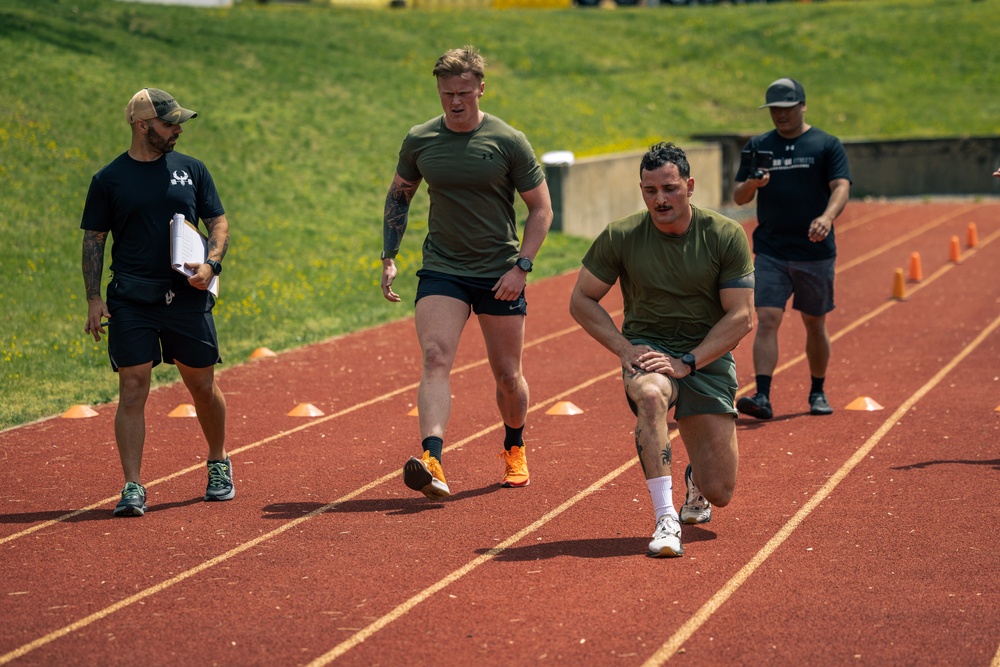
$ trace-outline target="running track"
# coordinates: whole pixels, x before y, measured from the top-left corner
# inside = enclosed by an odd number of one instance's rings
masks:
[[[150,396],[144,474],[150,510],[143,519],[111,519],[121,481],[113,437],[114,404],[97,406],[97,418],[46,420],[0,433],[0,664],[35,665],[662,665],[1000,665],[1000,278],[1000,202],[851,203],[838,222],[838,308],[829,318],[834,350],[826,384],[835,415],[810,418],[802,326],[792,313],[781,330],[781,357],[772,393],[776,414],[772,422],[738,421],[741,463],[737,497],[705,526],[684,526],[685,557],[657,560],[644,556],[653,522],[615,359],[575,326],[566,309],[575,273],[530,284],[525,365],[533,397],[526,435],[533,482],[527,489],[500,489],[502,435],[481,337],[473,321],[464,337],[453,375],[454,408],[443,459],[454,498],[433,503],[403,487],[401,464],[419,448],[414,407],[420,362],[411,319],[226,369],[218,377],[229,403],[229,445],[239,490],[234,502],[204,504],[204,447],[196,419],[166,417],[188,398],[181,385],[159,389]],[[921,253],[924,280],[908,284],[905,301],[890,299],[895,268],[908,270],[911,253]],[[753,391],[750,338],[736,350],[742,395]],[[857,397],[870,397],[885,408],[874,411],[844,409]],[[687,453],[676,438],[674,478],[681,481]],[[313,403],[324,416],[287,416],[300,403]],[[545,413],[563,400],[584,411],[572,416]],[[961,261],[948,261],[951,236],[961,238]],[[970,221],[978,228],[978,246],[965,243]],[[682,503],[683,483],[675,484],[676,505]]]

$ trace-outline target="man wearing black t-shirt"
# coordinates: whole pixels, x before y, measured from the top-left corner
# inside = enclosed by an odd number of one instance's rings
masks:
[[[226,401],[214,377],[214,365],[221,362],[212,311],[215,301],[208,287],[221,270],[229,239],[229,226],[211,175],[199,160],[173,151],[183,123],[198,114],[181,107],[166,91],[147,87],[133,96],[126,108],[126,119],[131,127],[131,147],[92,177],[82,218],[83,240],[82,267],[88,302],[86,329],[98,342],[108,326],[108,349],[112,367],[119,375],[119,402],[115,419],[115,434],[125,482],[114,516],[142,516],[147,510],[140,472],[145,433],[144,409],[150,386],[152,367],[163,361],[175,364],[193,400],[197,416],[209,447],[206,500],[229,500],[235,496],[231,463],[225,449]],[[190,277],[173,270],[170,255],[170,222],[178,214],[196,226],[200,218],[208,232],[206,262],[186,264]],[[101,298],[101,278],[108,233],[113,237],[111,269],[113,276],[107,288],[107,302]]]
[[[836,250],[833,224],[848,201],[851,182],[847,156],[839,139],[805,123],[806,97],[800,82],[784,77],[770,84],[763,107],[768,108],[775,130],[752,138],[742,151],[746,157],[771,153],[771,168],[755,170],[755,165],[768,162],[757,159],[744,159],[737,174],[733,200],[738,205],[748,204],[756,195],[758,225],[752,234],[755,257],[755,305],[758,321],[753,350],[757,394],[739,399],[736,406],[739,412],[761,419],[771,419],[773,412],[769,397],[771,380],[778,358],[778,331],[788,299],[794,295],[792,307],[800,312],[806,331],[806,354],[812,380],[808,399],[811,415],[825,415],[833,412],[825,394],[824,382],[830,355],[830,341],[826,326],[826,314],[834,309],[834,281]]]

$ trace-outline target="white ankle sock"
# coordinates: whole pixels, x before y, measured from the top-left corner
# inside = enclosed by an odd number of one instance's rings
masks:
[[[647,480],[646,481],[654,509],[657,520],[666,514],[670,514],[676,518],[677,514],[672,501],[672,476],[666,476]]]

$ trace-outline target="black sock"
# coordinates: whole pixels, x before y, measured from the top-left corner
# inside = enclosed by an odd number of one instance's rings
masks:
[[[755,375],[756,387],[756,392],[765,396],[769,397],[772,376],[768,375]]]
[[[811,376],[811,387],[810,394],[823,393],[824,391],[824,384],[825,378],[819,378]]]
[[[429,452],[439,463],[441,462],[443,443],[442,438],[435,436],[430,436],[422,440],[422,449]]]
[[[504,424],[506,435],[505,433],[504,447],[506,451],[510,451],[513,446],[523,446],[522,433],[524,427],[516,428],[512,428]]]

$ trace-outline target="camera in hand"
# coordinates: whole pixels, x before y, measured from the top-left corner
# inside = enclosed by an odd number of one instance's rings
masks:
[[[765,170],[771,169],[773,165],[773,153],[769,151],[747,150],[741,151],[741,169],[745,167],[750,171],[750,178],[757,179],[762,179],[765,175]]]

